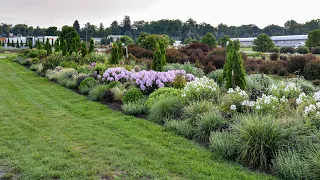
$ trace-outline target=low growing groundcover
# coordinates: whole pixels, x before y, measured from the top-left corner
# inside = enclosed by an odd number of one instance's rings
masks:
[[[0,177],[26,179],[111,179],[115,178],[124,179],[273,179],[272,176],[250,171],[236,164],[227,162],[203,147],[193,142],[177,136],[170,132],[165,131],[163,127],[144,120],[122,114],[114,111],[99,103],[90,101],[85,97],[40,77],[34,73],[19,65],[4,59],[0,59]]]

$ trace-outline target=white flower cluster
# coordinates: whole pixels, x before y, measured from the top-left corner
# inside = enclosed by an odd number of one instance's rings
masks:
[[[252,101],[246,100],[242,102],[242,106],[253,107],[254,107],[255,103],[255,101]]]
[[[320,102],[315,103],[317,104],[311,104],[305,108],[304,113],[303,115],[306,116],[311,116],[315,115],[316,117],[320,117]]]
[[[232,111],[236,111],[237,109],[236,104],[235,106],[234,104],[230,106],[230,110]]]
[[[313,96],[314,100],[319,101],[320,101],[320,91],[317,92],[313,94],[315,95]]]
[[[277,110],[287,103],[289,101],[285,97],[279,98],[275,96],[271,95],[267,95],[263,94],[261,98],[258,98],[254,104],[254,108],[255,110],[268,111]]]
[[[284,96],[289,99],[290,98],[296,98],[302,92],[301,88],[296,84],[298,83],[290,82],[286,82],[282,81],[282,82],[278,84],[274,84],[270,87],[269,91],[270,89],[271,94],[279,98]]]
[[[307,97],[305,93],[301,93],[297,99],[296,100],[296,104],[298,105],[302,104],[303,101],[307,99]]]
[[[183,90],[182,97],[187,97],[193,99],[197,99],[206,97],[209,98],[217,97],[220,92],[220,89],[217,83],[215,83],[215,81],[206,77],[202,77],[204,78],[195,78],[195,80],[187,83],[184,89]]]
[[[241,96],[245,97],[249,96],[248,95],[245,91],[240,89],[240,87],[236,87],[236,89],[235,90],[231,88],[227,91],[228,94],[237,93]]]

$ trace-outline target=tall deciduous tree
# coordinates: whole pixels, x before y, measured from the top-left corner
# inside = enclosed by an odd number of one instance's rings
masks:
[[[306,47],[307,45],[310,49],[312,47],[316,47],[320,46],[320,29],[316,30],[311,31],[308,35],[308,38],[306,43]]]
[[[269,52],[274,46],[274,44],[270,37],[266,34],[262,33],[264,34],[260,34],[253,42],[254,46],[253,49],[254,51],[263,52]]]
[[[214,35],[212,33],[208,32],[202,39],[201,41],[202,43],[207,45],[211,48],[215,48],[217,44],[216,39]]]
[[[237,86],[241,88],[243,90],[245,90],[247,85],[246,80],[246,74],[244,69],[242,57],[238,51],[239,51],[240,46],[240,42],[238,41],[230,41],[229,45],[227,47],[227,54],[226,61],[224,67],[223,77],[226,79],[226,88],[234,88]]]

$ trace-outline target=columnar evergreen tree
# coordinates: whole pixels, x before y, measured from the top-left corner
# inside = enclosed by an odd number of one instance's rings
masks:
[[[43,48],[41,43],[38,39],[36,42],[36,46],[35,44],[36,48],[37,49],[39,50]]]
[[[50,43],[48,38],[47,37],[46,42],[44,48],[44,49],[48,51]]]
[[[12,38],[11,46],[14,47],[15,47],[14,40]]]
[[[51,44],[52,48],[54,45],[54,41],[55,40],[51,39]]]
[[[55,52],[59,52],[61,50],[60,47],[60,42],[59,38],[57,38],[54,44],[55,50]]]
[[[83,58],[88,54],[88,50],[85,42],[82,42],[81,45],[81,55]]]
[[[162,71],[164,70],[163,67],[165,65],[166,59],[164,51],[160,44],[157,41],[156,46],[156,51],[155,49],[153,60],[151,65],[151,69],[155,71]]]
[[[23,41],[21,39],[20,43],[20,47],[24,46],[23,45]]]
[[[240,47],[240,42],[238,41],[230,41],[229,45],[227,47],[227,53],[226,62],[225,62],[223,75],[226,80],[226,88],[234,88],[237,86],[241,88],[243,90],[245,90],[247,85],[246,82],[246,74],[244,69],[242,57],[240,53],[238,52]]]
[[[10,41],[9,37],[7,41],[6,44],[7,42],[7,47],[11,46],[10,45]]]
[[[63,56],[67,55],[68,51],[67,45],[67,41],[66,40],[62,40],[60,45],[61,51],[62,49],[62,54]]]
[[[28,42],[28,40],[26,40],[25,46],[28,47],[29,47]]]
[[[17,38],[16,44],[16,48],[20,48],[19,42]]]
[[[48,55],[52,54],[52,47],[50,43],[49,43],[47,47],[47,55]]]
[[[110,63],[113,64],[118,64],[119,56],[118,46],[117,43],[113,43],[111,51],[111,56]]]
[[[29,47],[29,49],[33,49],[33,46],[32,41],[29,41],[28,45]]]
[[[89,53],[93,53],[94,51],[94,41],[91,37],[90,41],[89,52]]]
[[[4,41],[2,41],[2,45],[4,48],[5,44]]]
[[[118,60],[123,58],[123,48],[122,43],[120,40],[118,43]]]

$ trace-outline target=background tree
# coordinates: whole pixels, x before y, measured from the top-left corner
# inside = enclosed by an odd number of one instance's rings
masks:
[[[122,26],[122,33],[124,34],[126,32],[131,32],[132,30],[131,22],[130,17],[126,15],[123,20],[121,24]]]
[[[111,34],[115,35],[119,35],[121,32],[119,25],[117,21],[113,21],[110,26],[111,32]]]
[[[162,44],[164,48],[168,48],[167,47],[169,43],[169,39],[168,36],[164,35],[156,34],[150,34],[152,35],[147,35],[142,41],[140,45],[142,47],[146,49],[148,49],[154,51],[156,50],[156,43],[158,43]]]
[[[257,37],[253,42],[254,45],[253,48],[254,51],[263,52],[269,52],[274,46],[274,44],[270,37],[266,34],[263,33],[258,36]]]
[[[94,51],[94,41],[91,37],[90,41],[89,52],[89,53],[93,53]]]
[[[246,89],[246,74],[244,68],[241,54],[238,52],[240,47],[240,42],[238,41],[230,41],[229,45],[227,47],[227,55],[225,65],[224,64],[223,76],[226,80],[226,88],[234,88],[237,86],[244,90]]]
[[[162,71],[164,70],[163,67],[164,66],[166,62],[165,51],[163,45],[161,45],[161,44],[157,42],[156,45],[156,47],[153,59],[151,66],[151,69],[155,71]]]
[[[45,31],[38,26],[37,26],[35,30],[34,28],[33,35],[34,36],[45,36]]]
[[[320,46],[320,29],[316,30],[311,31],[308,35],[308,38],[306,42],[306,46],[310,47],[309,48],[313,47],[317,47]]]
[[[82,42],[81,45],[81,55],[83,59],[88,53],[88,50],[85,42]]]
[[[219,39],[219,43],[222,47],[226,47],[227,46],[227,42],[230,41],[230,37],[226,35],[225,35]]]
[[[122,36],[120,39],[121,42],[124,43],[125,47],[126,46],[130,44],[133,44],[134,42],[132,38],[128,36]]]
[[[201,41],[202,43],[207,45],[211,48],[215,48],[217,44],[215,36],[210,32],[208,32],[202,39]]]
[[[111,50],[111,54],[110,63],[113,64],[118,64],[119,56],[118,46],[116,42],[114,42]]]
[[[108,39],[105,37],[104,36],[101,40],[100,44],[103,45],[108,45]]]
[[[80,41],[81,43],[80,37],[76,30],[72,27],[68,26],[64,26],[62,29],[62,30],[59,37],[60,41],[62,42],[66,41],[66,49],[69,54],[72,54],[73,52],[77,52],[79,47],[80,47]]]
[[[58,28],[54,26],[50,27],[49,28],[45,30],[45,35],[48,36],[57,36],[59,32],[58,33]]]
[[[141,32],[137,40],[137,44],[142,47],[142,44],[145,39],[149,34],[145,32]]]
[[[80,25],[78,21],[79,20],[75,20],[73,24],[73,28],[75,29],[78,34],[80,34]]]

